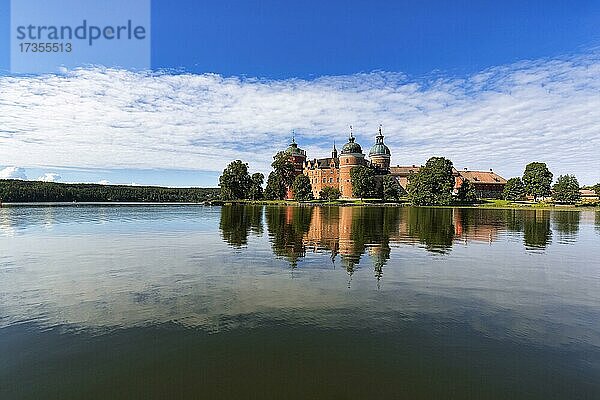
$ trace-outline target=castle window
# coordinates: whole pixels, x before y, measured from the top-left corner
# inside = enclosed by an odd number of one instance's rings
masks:
[[[329,182],[332,183],[333,182],[333,178],[329,178]]]

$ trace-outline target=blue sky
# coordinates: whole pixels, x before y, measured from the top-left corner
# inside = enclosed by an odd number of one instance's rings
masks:
[[[379,122],[384,124],[394,163],[409,164],[425,162],[427,155],[449,155],[458,167],[493,168],[507,177],[515,175],[533,158],[548,162],[559,173],[576,173],[587,184],[599,179],[596,160],[584,160],[585,148],[574,147],[574,140],[593,141],[592,133],[599,123],[593,110],[598,80],[595,76],[600,40],[600,2],[596,1],[318,1],[226,1],[152,1],[152,68],[178,71],[146,77],[122,71],[91,70],[84,73],[67,74],[59,84],[48,77],[10,77],[9,69],[9,1],[0,0],[0,89],[0,101],[0,153],[0,168],[12,167],[31,179],[54,173],[63,181],[97,181],[173,185],[214,185],[224,162],[237,156],[250,162],[251,168],[267,172],[269,156],[288,140],[291,129],[296,129],[299,140],[313,158],[327,155],[332,139],[343,142],[349,124],[354,124],[364,148],[368,148]],[[61,119],[40,106],[40,95],[35,96],[36,113],[49,112],[45,123],[23,123],[33,108],[21,99],[27,94],[40,92],[40,88],[66,101]],[[102,120],[97,114],[84,119],[80,104],[100,111],[111,120]],[[74,95],[97,85],[106,80],[103,89],[76,101]],[[499,157],[493,142],[515,150],[516,155]],[[123,113],[115,104],[128,105],[135,113]],[[557,121],[550,123],[545,113],[553,108]],[[315,108],[316,99],[328,98],[330,102]],[[71,126],[69,116],[83,119]],[[86,148],[105,153],[86,155]],[[448,147],[463,145],[459,152]]]
[[[526,59],[552,56],[575,52],[600,41],[600,3],[596,1],[513,1],[355,1],[258,1],[238,0],[168,1],[154,0],[152,4],[152,68],[180,68],[197,73],[212,72],[227,76],[257,76],[277,79],[295,77],[307,78],[325,75],[344,75],[376,70],[397,71],[418,76],[437,70],[455,75],[473,73],[489,67]],[[0,68],[8,69],[8,51],[9,0],[0,0],[0,25],[3,31],[0,43]]]

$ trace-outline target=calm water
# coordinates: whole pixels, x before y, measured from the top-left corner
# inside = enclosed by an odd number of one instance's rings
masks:
[[[600,399],[600,213],[460,209],[324,207],[74,206],[68,207],[13,207],[0,209],[0,399],[258,398],[345,398]]]

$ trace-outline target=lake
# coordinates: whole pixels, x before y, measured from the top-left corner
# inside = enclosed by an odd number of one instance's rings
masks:
[[[356,399],[373,398],[414,399],[599,399],[600,391],[600,212],[389,207],[333,207],[141,205],[117,206],[89,205],[81,206],[25,206],[0,208],[0,399],[265,398]]]

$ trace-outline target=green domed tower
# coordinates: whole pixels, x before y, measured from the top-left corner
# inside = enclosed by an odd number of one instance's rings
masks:
[[[343,198],[352,198],[352,185],[350,171],[355,167],[361,165],[365,165],[365,156],[362,152],[360,144],[356,143],[353,134],[351,125],[351,132],[347,143],[343,147],[339,158],[340,180],[340,191]]]
[[[369,157],[373,165],[377,166],[380,170],[388,171],[390,167],[390,163],[391,153],[388,147],[384,143],[384,137],[382,133],[382,126],[380,125],[379,129],[379,133],[376,137],[376,142],[371,148],[369,152]]]

